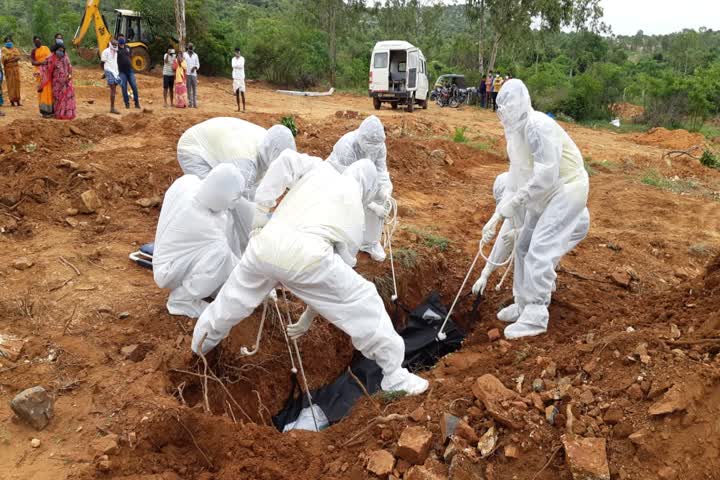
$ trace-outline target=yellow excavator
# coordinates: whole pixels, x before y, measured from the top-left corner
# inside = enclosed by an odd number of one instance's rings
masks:
[[[116,19],[114,33],[110,33],[107,23],[100,9],[100,0],[87,0],[86,7],[79,27],[73,39],[73,44],[77,49],[80,56],[89,61],[96,59],[108,46],[111,40],[121,34],[125,35],[132,54],[132,67],[137,72],[148,72],[151,67],[151,60],[148,46],[151,41],[151,33],[140,13],[129,10],[115,9]],[[97,49],[81,48],[81,44],[93,22],[98,45]]]

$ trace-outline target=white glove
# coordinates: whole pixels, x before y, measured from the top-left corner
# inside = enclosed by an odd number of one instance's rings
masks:
[[[287,325],[287,331],[288,335],[292,340],[296,340],[306,333],[310,328],[314,319],[317,314],[311,307],[307,307],[303,314],[299,318],[298,322],[291,324]]]
[[[496,229],[497,225],[502,218],[497,212],[496,212],[486,224],[483,228],[481,244],[488,245],[496,235]]]
[[[270,213],[258,207],[256,208],[253,220],[253,227],[252,225],[253,230],[264,227],[267,224],[271,217]]]
[[[391,198],[392,194],[392,186],[390,185],[384,185],[379,190],[378,195],[382,200],[384,204],[386,202]]]
[[[513,228],[504,234],[501,239],[503,241],[506,251],[511,251],[514,247],[516,231],[517,230]]]
[[[492,272],[490,267],[487,263],[482,272],[480,277],[472,287],[472,293],[476,295],[478,294],[482,295],[487,285],[489,277]]]
[[[277,297],[277,292],[275,288],[273,288],[270,292],[267,297],[267,299],[274,301],[272,302],[277,302],[278,296]]]
[[[519,201],[515,198],[517,197],[513,197],[503,202],[498,206],[497,212],[504,218],[510,219],[514,217],[516,211],[519,206]]]
[[[368,205],[368,209],[375,213],[378,217],[383,218],[387,217],[386,216],[386,211],[384,207],[375,202],[373,202]]]

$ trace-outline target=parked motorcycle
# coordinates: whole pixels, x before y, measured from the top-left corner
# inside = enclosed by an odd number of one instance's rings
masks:
[[[437,87],[434,92],[435,92],[436,103],[441,107],[449,106],[451,108],[456,108],[467,101],[467,89],[458,88],[455,84],[448,87],[444,86]]]

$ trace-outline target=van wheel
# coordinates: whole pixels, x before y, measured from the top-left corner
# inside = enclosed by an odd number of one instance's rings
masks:
[[[375,110],[380,110],[381,106],[381,102],[379,98],[375,97],[374,99],[373,97],[373,105]]]
[[[411,113],[414,111],[414,107],[415,101],[414,96],[410,96],[407,101],[406,110],[407,112]]]
[[[422,103],[422,107],[423,109],[427,109],[428,108],[429,100],[430,102],[429,95]]]
[[[398,102],[391,102],[391,107],[393,110],[397,110],[398,108]]]

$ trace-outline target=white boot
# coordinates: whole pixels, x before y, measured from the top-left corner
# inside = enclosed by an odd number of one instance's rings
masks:
[[[525,307],[520,316],[515,323],[505,328],[504,334],[507,339],[515,339],[540,335],[546,332],[549,318],[549,313],[547,307],[543,305],[530,304]]]
[[[386,254],[380,242],[375,242],[374,244],[362,246],[361,250],[370,254],[371,258],[375,261],[379,262],[383,262],[386,258]]]
[[[199,318],[202,314],[209,304],[203,300],[194,298],[182,285],[172,291],[169,296],[167,304],[168,312],[172,315],[186,316],[190,318]]]
[[[505,323],[512,323],[516,322],[523,312],[523,308],[517,303],[513,303],[513,304],[499,311],[497,315],[497,319]]]
[[[408,395],[418,395],[426,391],[429,386],[429,382],[426,380],[416,375],[411,373],[405,368],[400,368],[390,374],[384,376],[381,382],[381,387],[384,392],[404,392]]]

